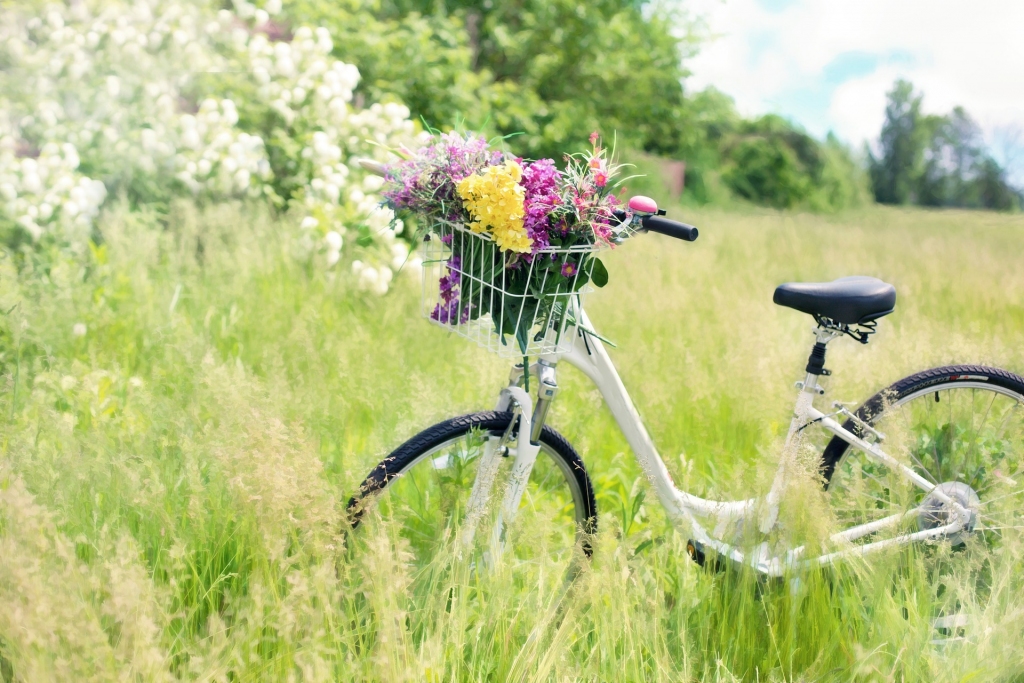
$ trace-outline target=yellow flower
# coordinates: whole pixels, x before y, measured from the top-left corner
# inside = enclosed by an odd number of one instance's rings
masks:
[[[473,220],[469,228],[476,233],[488,232],[502,251],[529,252],[532,244],[523,224],[524,212],[524,189],[519,183],[523,171],[517,162],[509,160],[502,165],[488,167],[484,172],[469,176],[457,184],[457,190]]]

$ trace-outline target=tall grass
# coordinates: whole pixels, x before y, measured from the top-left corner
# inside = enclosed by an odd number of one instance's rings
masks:
[[[58,259],[0,262],[1,358],[6,386],[0,408],[0,680],[721,680],[1008,680],[1024,672],[1024,595],[1009,593],[964,644],[933,646],[930,616],[914,609],[927,580],[916,571],[912,550],[806,574],[797,582],[764,583],[744,572],[705,572],[685,558],[684,537],[669,528],[653,501],[632,509],[643,487],[625,444],[591,386],[570,368],[561,371],[562,392],[549,421],[580,450],[595,482],[601,514],[595,557],[571,586],[534,568],[469,575],[451,561],[431,592],[410,594],[415,577],[385,525],[354,540],[344,535],[344,504],[374,463],[409,435],[442,418],[491,406],[508,367],[419,319],[418,285],[406,277],[386,300],[358,294],[347,276],[293,262],[272,218],[241,206],[200,210],[181,204],[164,223],[118,210],[103,220],[104,240],[86,265]],[[677,482],[700,494],[739,495],[763,484],[787,422],[794,390],[812,340],[809,317],[771,305],[771,288],[786,280],[874,274],[896,284],[900,301],[870,345],[832,344],[830,398],[855,401],[917,369],[948,362],[985,362],[1024,372],[1024,220],[1016,216],[872,209],[834,217],[793,214],[704,212],[686,217],[703,229],[695,245],[646,235],[608,256],[612,284],[591,299],[589,311],[604,335],[618,344],[614,358]]]

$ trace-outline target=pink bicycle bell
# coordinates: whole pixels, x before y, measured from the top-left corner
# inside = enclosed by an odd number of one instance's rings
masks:
[[[652,215],[657,214],[658,210],[657,203],[651,198],[644,196],[633,196],[628,203],[628,208],[633,212],[637,214],[643,214]]]

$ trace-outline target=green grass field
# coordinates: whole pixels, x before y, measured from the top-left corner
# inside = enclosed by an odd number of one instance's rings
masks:
[[[442,418],[491,407],[509,367],[421,319],[418,280],[402,276],[386,299],[358,293],[345,272],[335,276],[293,261],[272,218],[237,207],[201,212],[181,205],[159,231],[138,215],[113,212],[101,221],[105,241],[88,259],[0,264],[0,347],[4,386],[0,405],[0,681],[596,680],[871,680],[942,681],[1019,680],[1024,670],[1024,593],[994,604],[963,644],[933,646],[930,616],[913,610],[915,592],[928,590],[900,551],[806,575],[797,591],[734,571],[717,574],[699,569],[683,553],[686,537],[668,528],[652,497],[631,514],[642,486],[626,445],[592,387],[570,368],[561,372],[562,391],[549,422],[577,445],[596,485],[601,519],[595,559],[567,591],[560,578],[507,568],[474,576],[454,573],[444,591],[411,594],[412,576],[386,530],[351,540],[343,535],[345,503],[371,467],[401,441]],[[872,208],[837,216],[707,210],[684,216],[703,230],[693,245],[645,235],[608,256],[611,285],[591,297],[588,309],[600,331],[617,344],[613,357],[676,481],[698,494],[736,495],[767,484],[812,339],[810,317],[771,304],[772,290],[779,282],[867,273],[896,284],[899,304],[867,347],[845,339],[831,345],[829,398],[855,402],[917,369],[953,362],[988,363],[1024,374],[1024,217]]]

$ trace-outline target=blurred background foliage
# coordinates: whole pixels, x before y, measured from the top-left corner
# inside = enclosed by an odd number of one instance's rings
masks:
[[[768,207],[836,210],[860,204],[869,198],[867,179],[855,155],[833,137],[820,142],[786,119],[770,115],[754,120],[744,120],[729,97],[713,89],[689,92],[684,86],[687,58],[695,52],[704,36],[702,24],[673,3],[601,0],[582,4],[573,0],[450,0],[345,0],[335,3],[297,0],[285,3],[285,14],[294,22],[327,26],[335,37],[335,57],[360,66],[364,96],[371,101],[400,100],[427,125],[439,128],[461,126],[509,137],[508,146],[525,157],[559,157],[564,151],[581,147],[592,129],[626,149],[686,162],[686,200],[702,204],[721,198],[739,197]]]
[[[987,208],[1006,211],[1019,208],[1022,202],[1021,191],[1010,184],[1006,172],[987,151],[980,128],[963,107],[956,107],[947,115],[925,115],[922,111],[923,94],[915,90],[910,81],[898,80],[888,95],[886,118],[879,142],[877,156],[869,151],[869,169],[875,201],[888,204],[914,204],[937,207]]]

